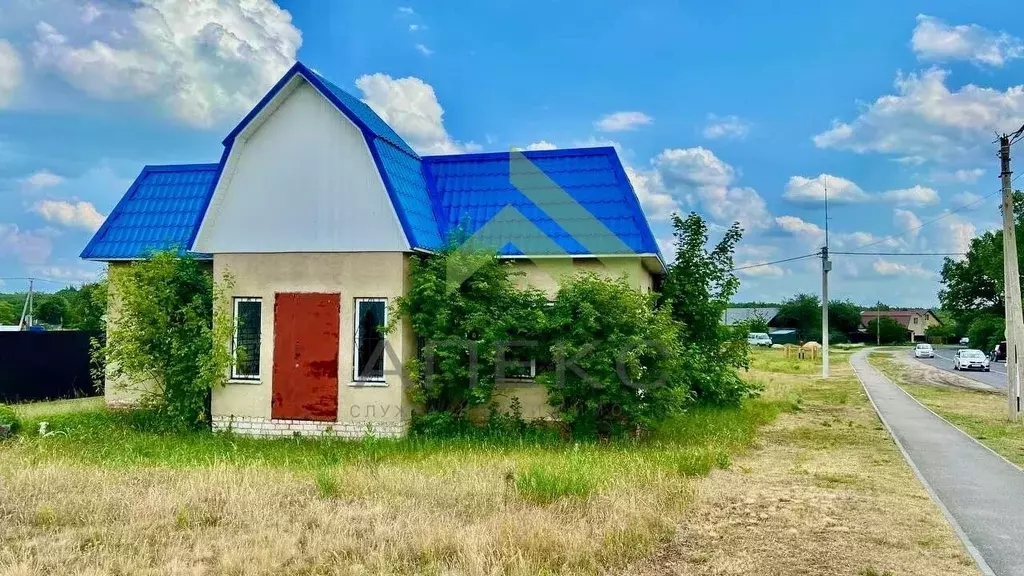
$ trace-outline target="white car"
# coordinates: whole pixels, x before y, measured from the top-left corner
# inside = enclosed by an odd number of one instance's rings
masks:
[[[962,337],[959,341],[959,345],[965,347],[969,345],[970,341],[968,337]]]
[[[748,333],[747,340],[749,346],[771,347],[773,343],[768,334],[764,333]]]
[[[975,349],[959,349],[954,356],[954,370],[981,370],[986,372],[990,372],[990,360],[982,351]]]
[[[933,347],[929,344],[923,343],[919,344],[915,347],[914,354],[915,358],[935,358],[935,353]]]

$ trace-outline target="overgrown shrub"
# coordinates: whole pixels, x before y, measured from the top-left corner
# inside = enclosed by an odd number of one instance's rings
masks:
[[[901,344],[909,341],[909,336],[907,328],[892,318],[887,316],[881,316],[880,318],[869,321],[866,328],[867,334],[872,335],[883,344]]]
[[[15,434],[21,429],[21,421],[13,407],[5,404],[0,404],[0,426],[5,426],[10,427],[9,432],[11,434]]]
[[[207,422],[210,390],[225,381],[230,361],[229,341],[232,328],[228,308],[220,297],[220,287],[215,286],[209,267],[189,256],[180,257],[172,252],[155,253],[147,260],[136,262],[108,278],[116,296],[114,305],[116,321],[110,322],[106,345],[100,349],[110,377],[107,384],[131,388],[140,395],[141,407],[154,413],[168,429],[181,429],[197,427]]]
[[[548,400],[568,428],[577,436],[610,436],[648,428],[683,406],[689,395],[683,376],[684,351],[677,324],[666,310],[655,310],[653,296],[636,291],[623,279],[615,280],[603,279],[592,273],[585,273],[564,280],[549,311],[550,347],[553,362],[536,380],[547,388]]]
[[[414,256],[411,263],[411,286],[408,294],[398,300],[389,330],[402,321],[408,321],[421,346],[419,355],[405,364],[413,386],[413,398],[424,406],[427,413],[445,412],[453,415],[450,423],[440,416],[435,420],[422,420],[424,427],[448,426],[464,419],[468,409],[490,405],[495,383],[495,358],[501,344],[511,341],[536,341],[544,331],[546,297],[537,290],[516,288],[515,279],[522,273],[515,270],[511,263],[499,260],[492,254],[460,249],[453,243],[434,255]]]
[[[749,367],[749,351],[744,334],[720,324],[722,316],[739,287],[739,279],[732,273],[734,248],[742,236],[742,229],[735,223],[712,249],[708,251],[709,229],[707,223],[695,212],[683,219],[677,214],[673,215],[675,258],[669,266],[662,290],[662,302],[671,312],[672,317],[680,323],[680,335],[686,347],[686,376],[689,388],[698,401],[734,405],[760,391],[747,383],[738,376],[737,369]]]

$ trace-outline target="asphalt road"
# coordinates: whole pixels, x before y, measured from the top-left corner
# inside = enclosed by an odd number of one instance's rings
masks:
[[[1020,543],[1024,541],[1024,479],[1024,472],[931,412],[867,363],[867,351],[860,351],[851,358],[851,362],[881,419],[919,478],[937,502],[983,573],[989,576],[1024,576],[1024,556],[1020,551]]]
[[[936,357],[932,359],[917,359],[917,361],[934,366],[940,369],[955,373],[965,377],[970,378],[987,385],[1005,389],[1007,381],[1006,366],[1004,362],[994,362],[990,364],[991,372],[969,371],[954,371],[952,367],[953,363],[953,356],[957,348],[956,346],[943,347],[935,346]],[[913,349],[906,353],[914,358]]]

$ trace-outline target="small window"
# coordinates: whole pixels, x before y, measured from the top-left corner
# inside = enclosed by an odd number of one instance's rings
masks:
[[[357,298],[356,303],[354,377],[355,381],[384,381],[385,336],[386,318],[386,300],[381,298]]]
[[[247,380],[258,380],[260,376],[261,309],[263,304],[259,298],[234,298],[234,332],[232,350],[232,364],[231,375],[232,379]]]
[[[509,342],[507,347],[503,350],[504,356],[504,364],[497,375],[500,379],[519,380],[529,380],[535,378],[537,374],[536,347],[537,342],[527,341],[520,342]]]

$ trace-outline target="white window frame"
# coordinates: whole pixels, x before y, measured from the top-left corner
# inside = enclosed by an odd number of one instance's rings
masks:
[[[384,306],[384,315],[383,322],[386,327],[388,318],[388,299],[381,297],[356,297],[354,300],[354,314],[355,318],[353,336],[353,382],[359,385],[386,386],[387,360],[388,355],[386,348],[382,353],[382,376],[378,378],[370,378],[360,377],[359,372],[360,359],[359,356],[359,337],[361,325],[360,324],[361,316],[359,311],[361,302],[383,302]],[[383,334],[385,345],[387,347],[387,335]]]
[[[262,332],[263,313],[262,298],[258,297],[233,297],[233,331],[231,349],[231,373],[230,380],[235,381],[252,382],[261,380],[261,368],[257,364],[257,373],[244,375],[237,373],[237,345],[239,322],[239,304],[243,302],[259,302],[260,306],[260,325],[259,329],[260,335],[260,347],[263,343]],[[262,363],[262,353],[261,355],[261,365]]]
[[[526,382],[534,380],[537,374],[537,362],[535,357],[530,357],[530,376],[511,376],[505,375],[503,380],[513,382]],[[511,348],[505,350],[507,357],[507,353]]]

